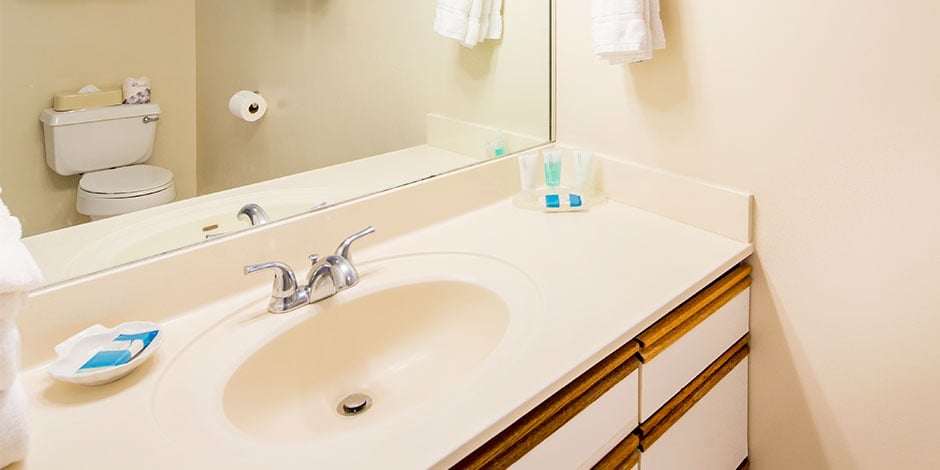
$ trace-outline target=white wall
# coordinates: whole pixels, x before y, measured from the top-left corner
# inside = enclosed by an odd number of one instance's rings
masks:
[[[755,277],[753,292],[750,432],[751,462],[760,469],[940,468],[940,406],[936,405],[940,390],[940,287],[940,102],[940,3],[932,0],[910,0],[902,5],[864,0],[766,2],[662,0],[668,48],[646,64],[612,67],[592,58],[589,1],[558,0],[558,140],[752,191],[757,198]]]
[[[549,139],[549,6],[542,0],[515,0],[504,5],[504,35],[500,41],[488,40],[470,50],[432,31],[436,0],[381,2],[373,0],[346,0],[339,2],[262,2],[247,0],[200,0],[197,4],[199,194],[304,171],[426,143],[426,113],[435,113]],[[241,122],[228,114],[227,103],[232,94],[241,89],[260,90],[270,104],[267,115],[256,123]]]

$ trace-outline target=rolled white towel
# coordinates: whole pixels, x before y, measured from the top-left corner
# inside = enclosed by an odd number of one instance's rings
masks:
[[[28,290],[39,286],[42,281],[42,276],[32,257],[20,240],[21,230],[18,219],[12,215],[0,199],[0,468],[23,459],[27,456],[28,431],[26,412],[26,396],[18,376],[20,361],[20,337],[15,325],[15,319],[19,311],[26,303]]]
[[[7,206],[0,199],[0,241],[14,239],[19,240],[22,235],[22,228],[19,219],[12,216]],[[2,188],[0,188],[0,194],[2,194]]]
[[[20,364],[20,336],[15,324],[12,320],[0,320],[0,393],[11,388],[18,377]]]
[[[0,469],[12,463],[22,461],[28,456],[29,429],[27,415],[27,397],[21,382],[17,381],[9,390],[0,392]]]
[[[0,199],[0,294],[21,291],[26,291],[41,286],[42,278],[41,272],[29,252],[20,240],[21,228],[19,220],[11,215],[9,210]],[[0,308],[0,319],[7,312]],[[16,313],[12,311],[11,315]]]
[[[5,241],[0,238],[0,294],[29,290],[40,286],[42,281],[42,275],[32,256],[26,248],[18,239]]]
[[[0,219],[11,216],[11,214],[9,210],[4,204],[0,203]],[[0,188],[0,195],[2,195],[2,188]]]
[[[21,343],[19,333],[13,318],[0,318],[0,392],[10,389],[17,378],[19,373],[21,353]],[[0,303],[4,303],[21,302],[12,294],[0,294]]]

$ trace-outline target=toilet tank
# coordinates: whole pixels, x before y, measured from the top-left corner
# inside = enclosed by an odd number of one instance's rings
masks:
[[[158,104],[133,104],[59,112],[49,109],[42,110],[41,119],[43,124],[46,162],[48,166],[60,175],[70,175],[123,166],[144,162],[151,156],[155,135],[160,108]]]

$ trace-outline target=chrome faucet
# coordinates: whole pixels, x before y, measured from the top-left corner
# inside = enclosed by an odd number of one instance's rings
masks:
[[[243,271],[247,275],[260,271],[270,269],[275,271],[275,275],[271,297],[268,304],[268,311],[272,313],[282,313],[290,311],[300,307],[308,303],[308,292],[304,289],[298,287],[294,273],[287,264],[276,262],[272,262],[246,266]]]
[[[236,217],[239,218],[243,215],[247,216],[252,226],[262,225],[271,221],[269,217],[261,206],[255,203],[250,203],[245,205],[237,212]]]
[[[248,217],[251,226],[256,226],[265,224],[270,222],[270,218],[261,206],[255,203],[248,203],[241,208],[236,214],[236,218],[241,218],[242,214]],[[220,233],[211,233],[205,235],[205,239],[209,240],[228,235],[234,232],[222,232]]]
[[[318,254],[310,255],[312,266],[307,277],[305,285],[298,285],[296,277],[290,267],[283,263],[273,262],[247,266],[243,269],[246,275],[263,270],[275,269],[275,279],[267,311],[274,313],[284,313],[308,304],[319,302],[359,283],[359,275],[352,262],[350,251],[351,243],[374,232],[374,227],[370,226],[363,230],[347,237],[338,247],[335,254],[328,256],[321,261]]]
[[[311,304],[336,294],[341,291],[354,286],[359,282],[359,275],[352,262],[350,251],[351,244],[355,241],[374,232],[374,228],[370,226],[363,230],[347,237],[339,246],[334,255],[328,256],[320,262],[319,255],[310,255],[312,265],[307,280],[307,286]]]

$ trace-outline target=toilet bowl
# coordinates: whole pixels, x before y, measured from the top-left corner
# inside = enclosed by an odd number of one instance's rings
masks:
[[[162,168],[150,165],[133,165],[125,167],[87,173],[81,177],[77,194],[77,211],[95,220],[131,212],[168,203],[175,199],[176,193],[172,173]]]
[[[60,112],[50,109],[43,110],[39,119],[43,122],[46,162],[51,169],[61,175],[82,175],[77,190],[77,211],[94,219],[114,216],[168,203],[175,199],[176,193],[172,172],[159,167],[143,164],[152,154],[156,128],[161,110],[157,104],[140,104],[103,107]]]

